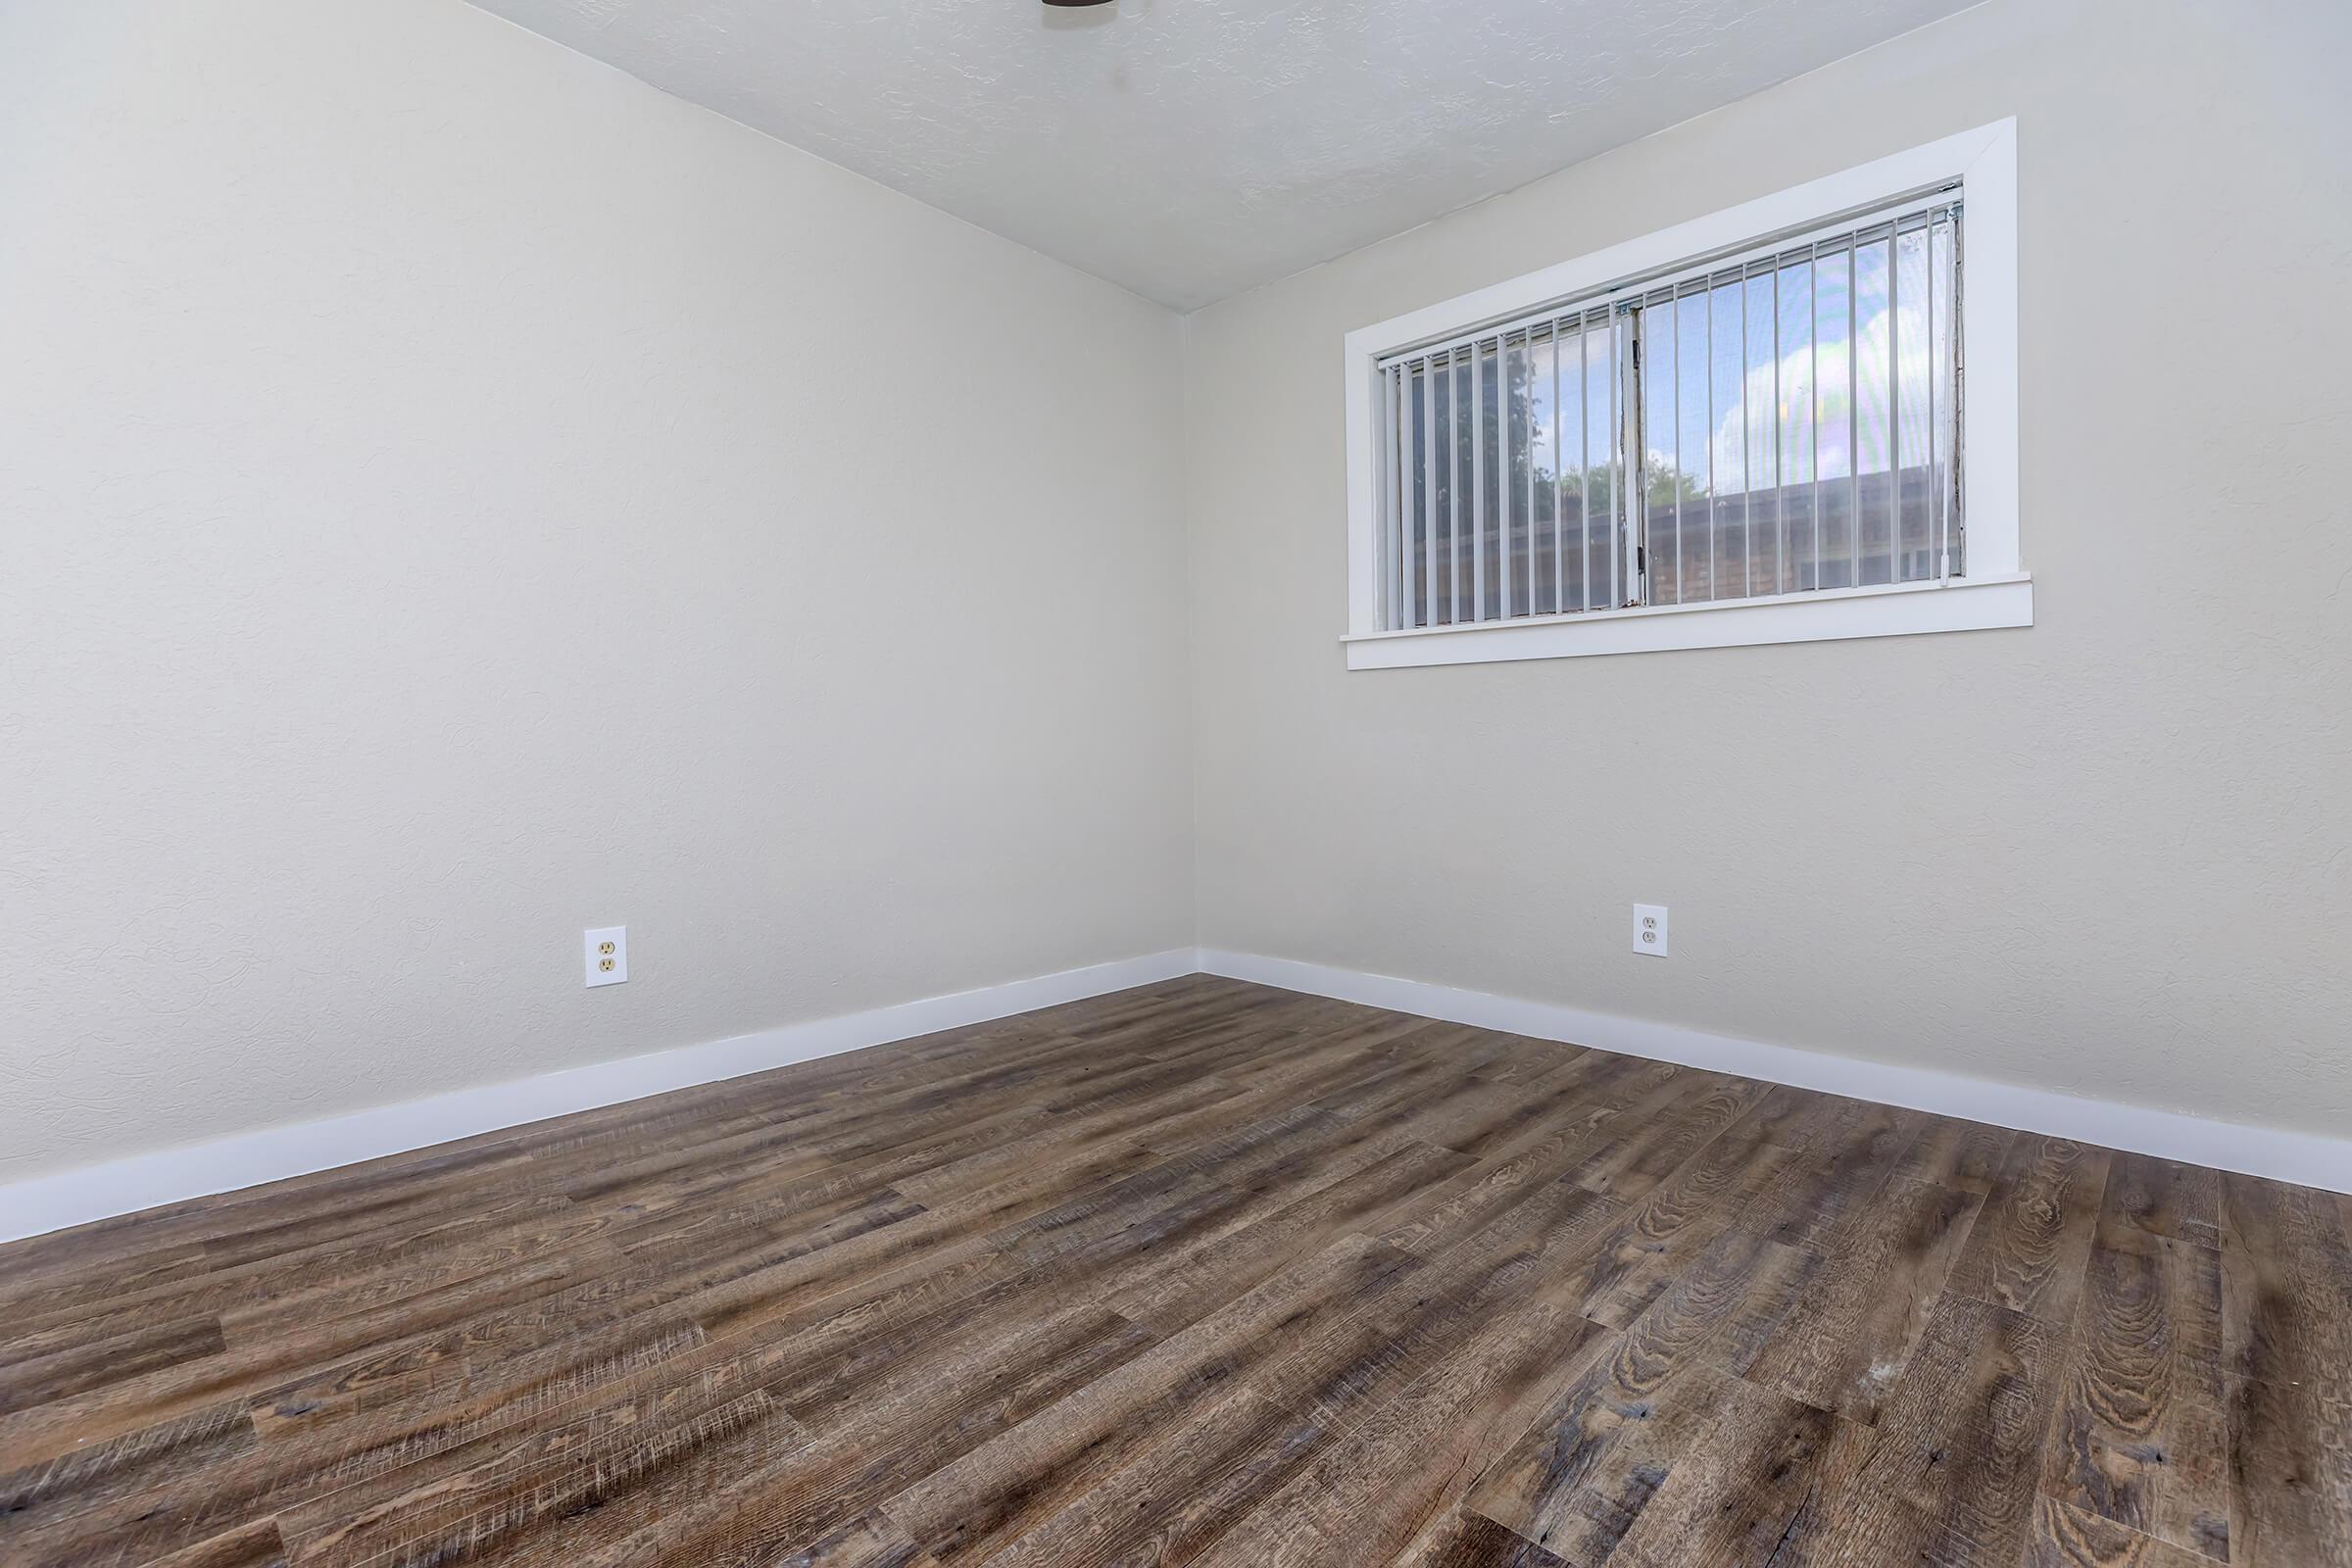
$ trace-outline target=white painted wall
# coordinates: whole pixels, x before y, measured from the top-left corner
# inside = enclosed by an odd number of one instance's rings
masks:
[[[0,4],[0,1179],[1192,944],[1177,323],[1169,314],[449,0],[86,0]],[[629,925],[630,983],[582,989],[580,928]]]
[[[2352,1120],[2352,531],[2343,515],[2352,368],[2352,127],[2336,77],[2352,51],[2352,12],[2333,0],[1999,0],[1732,107],[1191,318],[1189,380],[1200,938],[1204,947],[1319,963],[2224,1119],[2344,1136]],[[1922,638],[1348,673],[1338,640],[1347,622],[1341,336],[1349,329],[2009,114],[2019,118],[2023,291],[2023,549],[2038,582],[2034,628]],[[1672,906],[1674,957],[1630,953],[1630,905]]]

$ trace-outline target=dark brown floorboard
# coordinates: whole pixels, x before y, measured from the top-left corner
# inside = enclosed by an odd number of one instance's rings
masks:
[[[1671,1568],[1931,1565],[2352,1568],[2352,1200],[2046,1138],[1201,976],[145,1212],[0,1248],[0,1560],[11,1568],[822,1565],[843,1568],[1411,1565],[1415,1568]]]

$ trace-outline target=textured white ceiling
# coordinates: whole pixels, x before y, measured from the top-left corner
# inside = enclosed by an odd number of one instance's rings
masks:
[[[485,8],[651,82],[1160,302],[1186,310],[1242,291],[1584,159],[1973,4],[1973,0],[1124,0],[1088,10],[1054,10],[1032,0],[475,0]]]

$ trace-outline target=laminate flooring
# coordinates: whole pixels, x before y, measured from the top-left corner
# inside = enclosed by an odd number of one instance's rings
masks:
[[[1198,976],[91,1225],[0,1248],[0,1563],[416,1568],[430,1564],[1083,1568],[1137,1564],[1645,1568],[1770,1564],[2345,1568],[2352,1554],[2352,1201],[2336,1195],[1742,1079]]]

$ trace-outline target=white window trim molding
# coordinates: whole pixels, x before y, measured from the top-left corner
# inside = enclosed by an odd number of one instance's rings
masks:
[[[2017,158],[2015,120],[2005,119],[1648,234],[1348,333],[1345,339],[1348,554],[1348,666],[1357,669],[1648,652],[2027,626],[2033,625],[2033,588],[2020,542]],[[1968,575],[1936,582],[1896,584],[1704,604],[1656,606],[1399,630],[1379,625],[1377,577],[1380,544],[1373,411],[1382,357],[1607,288],[1677,264],[1957,178],[1966,210],[1962,360],[1965,369],[1961,468],[1966,512]]]
[[[1790,595],[1578,612],[1571,616],[1532,617],[1370,633],[1346,639],[1349,669],[1363,669],[1731,647],[2001,628],[2032,625],[2032,582],[2022,574],[1812,591]]]

